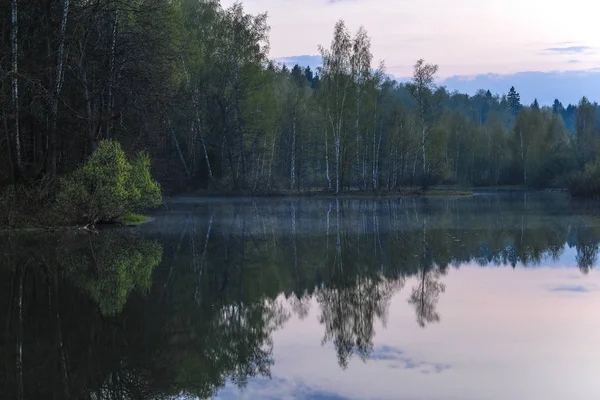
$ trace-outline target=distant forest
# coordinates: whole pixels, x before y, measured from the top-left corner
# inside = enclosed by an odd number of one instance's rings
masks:
[[[518,88],[507,88],[507,95],[498,95],[484,89],[471,96],[436,86],[437,65],[416,60],[412,80],[401,84],[387,77],[383,63],[374,71],[370,39],[364,28],[351,33],[341,20],[335,26],[331,43],[319,48],[324,63],[316,70],[296,65],[292,69],[268,59],[269,29],[266,14],[249,15],[239,3],[224,10],[216,0],[9,0],[0,4],[0,159],[0,183],[34,182],[44,176],[51,178],[72,171],[94,152],[100,139],[118,140],[128,153],[143,149],[149,153],[155,178],[170,192],[200,189],[260,193],[320,190],[336,193],[349,190],[392,191],[405,186],[425,187],[437,184],[455,184],[468,186],[521,185],[532,187],[570,187],[574,192],[600,194],[600,107],[584,97],[577,105],[564,105],[558,100],[551,106],[521,104]]]

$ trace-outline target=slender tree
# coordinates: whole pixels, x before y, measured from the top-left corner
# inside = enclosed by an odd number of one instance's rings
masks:
[[[20,131],[19,108],[18,62],[18,10],[18,0],[12,0],[11,3],[12,10],[11,15],[11,31],[10,35],[11,45],[11,68],[12,78],[11,82],[12,92],[12,106],[14,135],[15,157],[17,167],[20,171],[21,165],[21,144]]]
[[[341,20],[336,23],[334,30],[334,35],[330,49],[326,49],[321,46],[320,50],[323,61],[323,67],[322,74],[326,88],[326,106],[328,123],[331,128],[334,141],[335,167],[335,193],[338,194],[341,188],[343,178],[341,174],[342,140],[342,136],[344,128],[344,117],[348,106],[347,101],[349,94],[349,89],[352,82],[351,68],[352,40],[343,20]]]
[[[422,169],[422,184],[425,188],[429,175],[428,166],[426,156],[426,149],[428,136],[432,128],[435,116],[435,108],[433,94],[435,87],[435,76],[438,70],[438,66],[434,64],[427,64],[422,58],[415,63],[414,68],[413,76],[408,88],[417,105],[420,124],[421,126],[421,147]]]

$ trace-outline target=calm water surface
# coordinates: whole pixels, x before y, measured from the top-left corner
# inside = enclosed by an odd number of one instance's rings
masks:
[[[600,399],[600,276],[596,270],[600,246],[600,204],[573,202],[561,194],[520,194],[484,194],[462,199],[217,199],[173,198],[152,222],[136,228],[105,230],[97,234],[78,232],[37,235],[0,235],[0,305],[6,317],[0,332],[0,398],[65,399],[175,399],[179,398],[256,399],[532,399]]]

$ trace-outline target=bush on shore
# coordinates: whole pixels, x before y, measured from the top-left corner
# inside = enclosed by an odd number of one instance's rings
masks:
[[[79,168],[61,181],[57,201],[59,207],[76,222],[92,224],[100,222],[114,222],[127,214],[146,209],[158,207],[162,202],[162,194],[160,186],[151,176],[150,169],[150,161],[148,155],[142,152],[138,153],[131,161],[127,159],[123,150],[118,142],[105,140],[99,143],[97,151]]]

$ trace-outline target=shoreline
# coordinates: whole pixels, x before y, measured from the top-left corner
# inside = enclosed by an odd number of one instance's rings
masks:
[[[409,189],[394,191],[379,191],[375,192],[369,191],[343,191],[337,194],[332,191],[326,191],[322,190],[316,191],[284,191],[262,192],[226,191],[205,191],[203,190],[178,193],[169,195],[171,198],[180,196],[189,197],[224,198],[274,198],[297,197],[330,197],[345,198],[380,198],[403,197],[469,197],[473,195],[474,191],[470,189],[448,188],[432,188],[425,191],[417,189]]]

